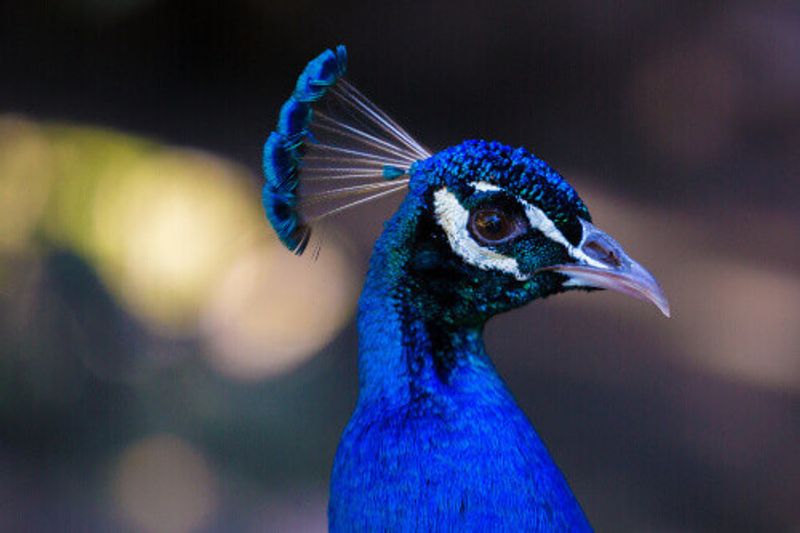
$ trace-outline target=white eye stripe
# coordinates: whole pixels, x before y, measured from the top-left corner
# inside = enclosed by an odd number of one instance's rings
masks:
[[[557,228],[553,222],[538,208],[521,199],[517,198],[524,206],[527,217],[532,227],[539,230],[548,238],[564,246],[571,257],[586,264],[601,268],[607,268],[609,266],[590,257],[581,250],[580,245],[577,247],[572,245]]]
[[[444,187],[434,192],[434,209],[437,221],[444,230],[452,250],[468,263],[484,270],[499,270],[515,276],[518,280],[523,281],[529,278],[520,272],[518,263],[515,258],[508,257],[488,248],[480,246],[471,236],[468,229],[469,212],[463,208],[457,198]]]
[[[517,196],[514,196],[519,203],[524,207],[527,218],[532,228],[536,229],[543,233],[546,237],[555,242],[564,246],[571,257],[586,264],[600,268],[608,268],[609,266],[590,257],[581,250],[580,245],[576,247],[571,244],[553,222],[542,210],[523,199]],[[502,191],[502,187],[483,181],[469,183],[478,191]]]
[[[552,221],[541,209],[519,198],[516,199],[522,204],[531,227],[538,230],[551,240],[560,244],[569,250],[572,246]]]
[[[476,182],[471,182],[470,185],[478,191],[503,191],[499,186],[483,181],[478,181]]]
[[[531,277],[521,272],[517,260],[480,245],[471,236],[468,229],[469,213],[460,203],[454,194],[444,187],[434,192],[434,211],[439,225],[443,228],[453,251],[469,264],[485,270],[497,270],[511,274],[522,282]],[[573,246],[564,236],[549,217],[540,209],[521,198],[514,196],[523,207],[531,227],[538,230],[549,239],[565,247],[570,256],[582,263],[605,269],[610,267],[588,256],[578,247]],[[502,191],[502,188],[487,182],[473,182],[469,184],[479,191]]]

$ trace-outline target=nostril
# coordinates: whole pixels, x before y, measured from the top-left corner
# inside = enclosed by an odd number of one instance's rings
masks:
[[[591,241],[584,244],[583,248],[589,256],[610,266],[615,267],[619,267],[622,265],[618,255],[613,248],[609,247],[598,241]]]

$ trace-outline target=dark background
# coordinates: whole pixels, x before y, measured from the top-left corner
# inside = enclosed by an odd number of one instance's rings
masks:
[[[598,226],[611,232],[660,279],[673,305],[673,319],[662,319],[652,307],[611,294],[571,294],[540,302],[490,322],[486,342],[501,372],[540,432],[598,531],[796,531],[800,526],[800,178],[800,10],[796,2],[653,2],[585,0],[530,2],[399,2],[64,0],[0,3],[0,528],[7,531],[291,531],[324,529],[327,477],[335,446],[356,396],[354,302],[372,242],[393,204],[384,201],[337,220],[338,234],[317,265],[281,252],[259,214],[260,148],[305,61],[339,42],[349,46],[349,78],[429,148],[437,150],[467,138],[485,138],[528,147],[557,167],[582,194]]]

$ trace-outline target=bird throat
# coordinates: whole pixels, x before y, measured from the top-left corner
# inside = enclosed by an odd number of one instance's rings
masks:
[[[407,201],[389,223],[375,247],[359,307],[359,365],[361,402],[380,397],[381,401],[402,404],[412,402],[416,399],[462,392],[457,389],[469,378],[479,379],[484,386],[503,386],[482,344],[483,321],[477,321],[458,324],[442,319],[446,303],[439,301],[419,283],[412,271],[418,258],[415,254],[416,217],[403,216],[413,211],[413,202]]]

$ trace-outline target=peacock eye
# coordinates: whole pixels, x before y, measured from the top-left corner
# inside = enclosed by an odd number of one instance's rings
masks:
[[[519,234],[522,228],[517,218],[497,207],[486,207],[477,209],[470,213],[469,228],[470,232],[477,241],[483,244],[496,244],[510,239]]]

